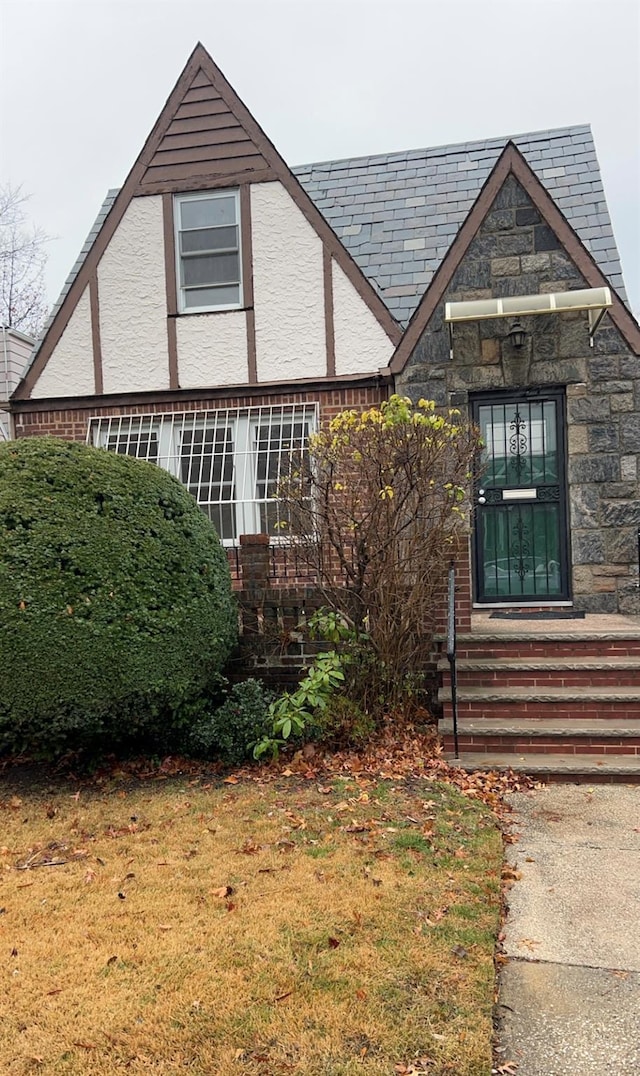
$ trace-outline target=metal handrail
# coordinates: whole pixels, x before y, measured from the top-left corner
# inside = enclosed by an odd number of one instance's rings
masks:
[[[449,569],[448,586],[447,648],[447,657],[450,667],[452,713],[454,744],[454,760],[459,762],[457,698],[456,638],[455,597],[455,569],[452,563]]]

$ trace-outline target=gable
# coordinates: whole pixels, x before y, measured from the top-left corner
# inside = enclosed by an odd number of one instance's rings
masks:
[[[140,178],[140,189],[154,189],[186,180],[190,182],[215,175],[216,179],[223,176],[256,171],[266,172],[271,168],[269,163],[231,107],[214,85],[209,74],[200,67],[186,87],[179,103],[152,153]]]
[[[444,295],[450,289],[463,288],[466,298],[482,298],[497,295],[534,293],[540,290],[565,290],[567,279],[559,266],[554,278],[554,250],[561,251],[575,270],[580,283],[570,286],[597,287],[610,286],[610,282],[515,146],[509,144],[496,164],[419,304],[392,359],[391,371],[400,375],[435,313],[441,314]],[[640,328],[619,296],[613,291],[613,303],[608,315],[633,352],[640,353]],[[531,279],[527,282],[522,277],[522,263],[518,262],[517,279],[509,283],[508,264],[501,284],[492,282],[488,258],[532,258],[549,253],[540,278],[541,263],[529,262]],[[473,251],[478,251],[476,239],[481,232],[483,243],[479,254],[484,263],[484,278],[468,268],[474,261]],[[533,213],[529,221],[518,215],[518,211]],[[519,228],[521,232],[517,236],[507,234]],[[483,294],[468,294],[478,290]]]
[[[181,388],[180,357],[182,346],[185,385],[203,377],[205,388],[221,384],[251,384],[268,377],[285,380],[333,376],[335,372],[330,285],[322,267],[327,259],[339,265],[382,332],[376,334],[381,344],[371,374],[386,366],[402,332],[387,308],[205,50],[199,44],[191,56],[124,185],[99,219],[88,250],[77,269],[14,397],[27,400],[32,392],[43,393],[40,378],[62,339],[82,295],[91,288],[91,331],[96,393],[156,391]],[[234,331],[214,327],[215,310],[207,309],[208,332],[177,325],[191,312],[179,307],[177,293],[186,286],[175,278],[184,268],[183,256],[176,252],[175,199],[182,193],[202,197],[228,190],[235,192],[241,211],[237,234],[241,235],[242,292],[238,310],[244,312],[241,320],[233,309]],[[289,286],[279,288],[280,307],[254,312],[251,219],[251,208],[260,184],[286,192],[289,222],[298,219],[290,237],[293,245],[281,250],[278,270],[281,281],[289,273]],[[304,259],[294,243],[314,248],[313,295],[305,292],[299,273],[293,273],[287,263],[302,265]],[[292,289],[322,315],[322,324],[291,315]],[[79,395],[80,385],[71,366],[65,386],[54,380],[63,395]],[[273,324],[285,327],[293,320],[296,326],[295,337],[282,331],[274,349]],[[133,217],[145,218],[148,234],[130,228]],[[314,330],[311,349],[305,341],[309,326]],[[234,354],[226,356],[225,341],[233,341]],[[128,231],[127,249],[115,254]],[[206,351],[214,358],[203,363]],[[82,382],[82,393],[87,391],[86,377]],[[241,381],[229,380],[242,372]],[[261,346],[265,358],[258,364]]]

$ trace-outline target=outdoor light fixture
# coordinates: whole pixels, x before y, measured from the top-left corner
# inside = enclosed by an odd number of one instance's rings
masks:
[[[523,346],[525,340],[526,332],[520,321],[514,321],[507,335],[514,348],[519,349]]]

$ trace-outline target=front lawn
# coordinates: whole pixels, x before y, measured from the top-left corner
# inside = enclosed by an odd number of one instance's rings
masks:
[[[0,938],[3,1018],[0,1024],[0,1072],[107,1075],[118,1071],[172,1074],[188,1069],[195,1076],[336,1076],[416,1073],[483,1076],[490,1071],[495,939],[500,913],[501,838],[495,818],[482,804],[450,786],[422,779],[406,783],[367,777],[303,779],[292,775],[267,784],[248,778],[155,782],[100,791],[59,789],[49,794],[0,792]]]

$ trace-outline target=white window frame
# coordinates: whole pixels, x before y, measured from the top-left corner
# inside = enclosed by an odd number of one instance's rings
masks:
[[[109,440],[126,440],[139,447],[147,435],[156,433],[157,459],[146,460],[161,467],[182,481],[182,466],[185,459],[182,448],[185,431],[230,429],[233,449],[232,499],[217,501],[194,497],[206,513],[208,506],[229,505],[233,510],[236,538],[220,538],[223,546],[232,547],[239,545],[240,534],[260,533],[261,506],[273,499],[257,497],[258,471],[257,431],[259,427],[299,423],[306,425],[310,437],[319,427],[319,408],[317,403],[300,404],[263,406],[240,409],[219,408],[203,411],[92,417],[89,421],[86,441],[91,444],[109,451]],[[290,545],[291,537],[284,531],[269,535],[272,545]],[[276,451],[282,455],[282,434]],[[133,452],[139,458],[146,459],[144,455]]]
[[[242,309],[244,305],[243,277],[242,238],[242,228],[240,194],[239,189],[221,189],[223,190],[206,191],[174,195],[173,207],[174,225],[174,238],[176,273],[176,283],[178,311],[180,315],[222,312]],[[234,196],[236,208],[236,222],[238,230],[239,298],[237,303],[208,305],[199,307],[191,306],[187,307],[185,303],[185,291],[191,290],[183,287],[181,283],[182,275],[181,271],[182,257],[180,250],[180,236],[182,231],[203,229],[184,229],[180,227],[181,219],[180,206],[188,201],[208,200]]]

